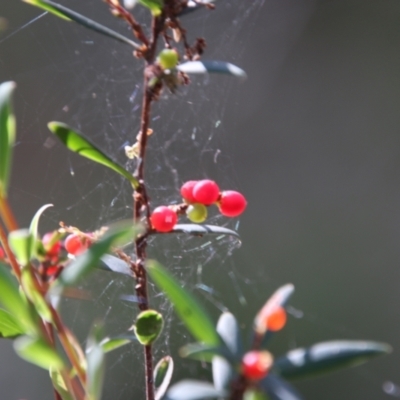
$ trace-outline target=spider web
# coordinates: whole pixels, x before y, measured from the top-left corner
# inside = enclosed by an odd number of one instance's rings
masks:
[[[130,50],[72,24],[68,24],[41,12],[0,40],[0,46],[22,37],[31,37],[37,52],[33,57],[35,65],[18,71],[18,86],[35,85],[40,87],[40,98],[35,90],[17,94],[17,114],[20,128],[16,150],[16,165],[19,157],[37,163],[38,154],[41,159],[39,169],[40,181],[31,185],[25,179],[14,178],[13,195],[15,204],[23,198],[37,205],[50,202],[56,206],[43,217],[42,230],[54,229],[60,220],[86,231],[97,229],[114,221],[132,217],[132,192],[129,185],[118,176],[63,149],[45,129],[45,121],[60,120],[83,132],[110,156],[133,171],[135,166],[124,154],[124,146],[133,144],[139,130],[142,92],[142,63],[133,58]],[[152,206],[180,203],[179,188],[185,180],[209,177],[218,181],[221,187],[235,187],[233,166],[223,136],[226,99],[237,91],[238,82],[230,78],[194,77],[190,86],[181,88],[174,95],[166,91],[154,106],[150,125],[154,132],[149,141],[146,177]],[[149,244],[149,256],[157,259],[176,274],[188,289],[208,300],[215,315],[227,308],[217,289],[203,279],[203,270],[210,268],[225,276],[239,302],[245,302],[233,265],[225,262],[240,245],[240,240],[223,236],[198,238],[180,234],[155,237]],[[98,271],[79,287],[87,300],[65,299],[61,305],[69,323],[84,342],[93,320],[102,320],[107,334],[116,335],[126,332],[133,323],[137,310],[136,304],[122,300],[133,293],[133,282],[126,277]],[[234,62],[239,59],[245,44],[237,45],[237,38],[245,39],[243,28],[250,15],[262,6],[263,0],[246,5],[238,1],[221,4],[215,12],[203,10],[187,16],[183,21],[189,29],[191,42],[197,37],[219,37],[209,41],[208,57]],[[104,398],[125,399],[143,395],[142,349],[138,343],[112,353],[108,359]],[[193,341],[173,314],[171,304],[150,284],[151,306],[161,311],[165,320],[163,335],[154,347],[156,360],[176,351],[176,345]],[[103,5],[95,0],[86,2],[64,1],[65,5],[108,25],[114,22]],[[228,221],[212,209],[207,223],[239,229],[239,221]],[[184,363],[177,371],[189,368],[192,374],[199,369],[192,363]],[[145,12],[137,6],[138,20],[146,21]],[[114,23],[115,27],[123,32],[123,24]]]
[[[27,17],[26,5],[16,24],[0,38],[0,49],[33,46],[23,57],[14,53],[9,56],[19,61],[12,75],[20,87],[16,97],[16,109],[19,126],[11,200],[26,226],[35,211],[44,203],[54,203],[54,208],[47,211],[42,223],[43,233],[58,226],[60,220],[86,231],[91,231],[118,220],[132,217],[132,193],[129,185],[120,177],[69,152],[56,141],[45,128],[47,122],[53,120],[63,121],[84,133],[109,155],[132,171],[135,163],[126,159],[123,147],[133,144],[139,129],[142,88],[142,63],[133,58],[129,49],[73,24],[69,24],[45,13],[33,12]],[[232,108],[240,106],[240,83],[228,77],[204,76],[193,78],[189,87],[180,88],[174,95],[166,91],[153,108],[151,126],[154,132],[149,141],[146,175],[152,206],[180,203],[179,187],[187,180],[209,177],[217,181],[222,188],[239,189],[234,164],[229,154],[234,146],[225,127],[227,115],[232,115]],[[151,239],[148,256],[156,259],[173,272],[179,280],[205,302],[209,311],[216,319],[222,310],[234,309],[254,300],[261,304],[265,299],[264,283],[273,290],[279,282],[264,273],[252,278],[238,268],[233,254],[240,245],[240,240],[224,237],[193,237],[182,235],[165,235]],[[98,271],[79,286],[86,299],[65,299],[62,306],[69,323],[83,343],[94,320],[102,320],[107,335],[117,335],[125,332],[133,323],[137,310],[136,303],[122,300],[133,292],[133,282],[126,277]],[[247,2],[235,0],[218,3],[214,12],[204,10],[188,15],[182,19],[192,41],[197,37],[205,37],[208,43],[205,59],[217,59],[232,62],[240,66],[261,8],[269,6],[262,0]],[[142,348],[134,343],[112,353],[107,357],[107,372],[103,398],[108,399],[143,398]],[[176,367],[175,380],[180,376],[210,379],[208,366],[176,358],[177,348],[193,340],[175,316],[169,302],[150,284],[151,305],[163,314],[165,321],[163,334],[154,347],[156,360],[167,354],[174,356]],[[99,0],[64,0],[63,4],[129,36],[124,25],[110,17],[106,7]],[[291,307],[290,312],[294,318],[305,319],[314,325],[317,318],[319,329],[335,333],[351,333],[345,328]],[[225,226],[240,231],[240,220],[228,221],[213,210],[206,223]],[[295,346],[296,336],[292,330],[286,338],[285,349]],[[394,396],[400,390],[388,381],[384,390]],[[145,12],[137,7],[139,21],[147,21]],[[378,387],[382,380],[368,375],[364,381],[374,381]],[[272,68],[278,68],[280,60],[271,60]],[[292,1],[292,14],[298,11]],[[307,13],[311,13],[311,2]]]

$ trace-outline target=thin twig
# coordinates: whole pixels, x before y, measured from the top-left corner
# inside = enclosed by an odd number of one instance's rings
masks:
[[[8,230],[10,232],[18,229],[18,225],[9,205],[7,199],[1,196],[0,197],[0,216]]]

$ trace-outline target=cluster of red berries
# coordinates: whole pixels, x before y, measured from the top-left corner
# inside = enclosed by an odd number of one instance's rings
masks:
[[[63,246],[68,253],[74,255],[78,255],[85,251],[90,245],[92,241],[88,238],[92,235],[90,234],[78,234],[74,233],[67,236],[63,244],[58,240],[54,240],[55,236],[53,232],[49,232],[43,236],[42,241],[45,251],[45,256],[50,260],[58,260]]]
[[[186,215],[192,222],[200,223],[206,220],[208,212],[207,207],[213,204],[217,205],[221,214],[227,217],[237,217],[244,211],[247,205],[247,201],[243,195],[236,191],[229,190],[221,192],[216,182],[206,179],[198,181],[189,181],[182,185],[180,192],[184,200],[187,204]],[[168,232],[172,230],[178,219],[176,211],[169,207],[165,206],[160,206],[155,209],[151,216],[151,223],[153,228],[160,232]]]

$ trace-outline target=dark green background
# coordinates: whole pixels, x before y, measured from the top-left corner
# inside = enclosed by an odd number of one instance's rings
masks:
[[[391,343],[395,353],[358,368],[295,384],[307,399],[389,399],[381,387],[386,380],[400,383],[398,354],[400,326],[399,299],[400,261],[400,3],[396,0],[268,0],[263,3],[221,1],[221,5],[210,15],[203,11],[186,18],[188,29],[209,39],[208,57],[232,61],[245,69],[250,77],[245,83],[215,77],[205,80],[195,78],[193,88],[181,91],[168,107],[165,100],[156,106],[155,135],[150,149],[148,174],[153,198],[159,204],[162,198],[177,199],[168,163],[178,170],[178,182],[207,175],[245,194],[250,206],[239,222],[243,246],[220,269],[217,261],[204,268],[203,281],[221,294],[219,299],[248,326],[255,312],[278,286],[291,281],[297,288],[291,303],[304,317],[291,317],[287,328],[272,343],[276,355],[288,349],[330,339],[369,339]],[[119,212],[129,203],[129,194],[120,195],[115,213],[107,207],[124,185],[113,175],[74,157],[50,140],[45,125],[48,120],[63,120],[84,131],[105,149],[114,149],[114,155],[123,161],[123,154],[117,151],[128,137],[135,138],[138,124],[137,114],[129,114],[132,106],[127,99],[140,79],[140,64],[130,57],[130,49],[48,15],[16,32],[41,12],[16,0],[0,0],[0,15],[8,19],[9,27],[0,37],[0,81],[15,80],[18,84],[16,106],[19,128],[10,198],[21,225],[27,225],[34,212],[44,203],[53,202],[56,206],[44,220],[44,229],[56,228],[59,219],[91,230],[120,216]],[[52,399],[46,373],[17,359],[9,342],[0,342],[0,381],[1,399]],[[131,358],[120,353],[112,359],[105,399],[141,398],[140,362],[134,350]],[[123,26],[109,18],[105,6],[99,0],[62,2],[127,34]],[[101,300],[99,308],[67,301],[66,311],[77,328],[84,324],[84,311],[102,314],[112,293]],[[195,125],[199,134],[214,133],[209,153],[205,138],[197,148],[188,139]],[[170,146],[169,139],[180,128],[188,134]],[[194,285],[194,273],[187,270],[178,276]],[[236,284],[248,302],[240,305]],[[212,163],[216,148],[222,150],[217,164]],[[162,348],[176,356],[176,345],[166,346]],[[197,373],[189,362],[184,376]],[[212,302],[205,302],[216,317],[217,309]],[[110,278],[95,275],[102,286]],[[130,284],[125,282],[114,290],[128,289]],[[122,314],[114,320],[122,326]],[[76,174],[72,178],[68,170],[71,166]],[[245,16],[247,4],[253,10]],[[220,118],[222,127],[214,128]],[[190,341],[186,336],[178,344]],[[175,328],[167,327],[172,336]]]

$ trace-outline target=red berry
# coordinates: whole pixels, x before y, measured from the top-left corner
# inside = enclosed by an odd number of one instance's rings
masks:
[[[216,202],[220,195],[220,190],[218,186],[214,181],[210,180],[201,180],[196,183],[193,188],[193,196],[196,202],[200,203],[204,205],[210,205]]]
[[[241,193],[234,191],[228,190],[230,191],[223,191],[220,198],[219,203],[219,208],[222,215],[229,217],[235,217],[240,215],[245,209],[247,205],[247,202],[245,198]]]
[[[199,182],[197,181],[191,180],[193,181],[188,181],[181,186],[180,192],[184,200],[189,203],[194,203],[195,201],[194,197],[193,196],[193,190],[194,186]]]
[[[54,233],[53,232],[49,232],[44,235],[42,239],[43,246],[45,247],[46,251],[46,256],[50,258],[57,258],[59,254],[61,249],[61,245],[60,241],[57,241],[51,245],[51,248],[49,248],[51,242],[54,235]]]
[[[78,255],[85,251],[89,246],[90,245],[90,241],[86,238],[80,235],[76,234],[72,234],[68,236],[67,237],[64,242],[64,246],[67,252],[73,255]]]
[[[177,221],[177,214],[167,206],[158,206],[153,212],[150,218],[152,226],[156,231],[163,232],[168,232],[172,230],[175,225]]]
[[[282,307],[277,307],[277,308],[268,314],[265,318],[265,325],[267,329],[267,330],[275,332],[280,330],[285,326],[287,319],[287,315],[285,309]]]
[[[5,257],[5,253],[2,247],[0,247],[0,259],[4,259]]]
[[[243,356],[242,363],[242,374],[247,378],[253,380],[259,380],[265,377],[268,373],[273,363],[273,358],[271,354],[267,351],[250,351]]]

